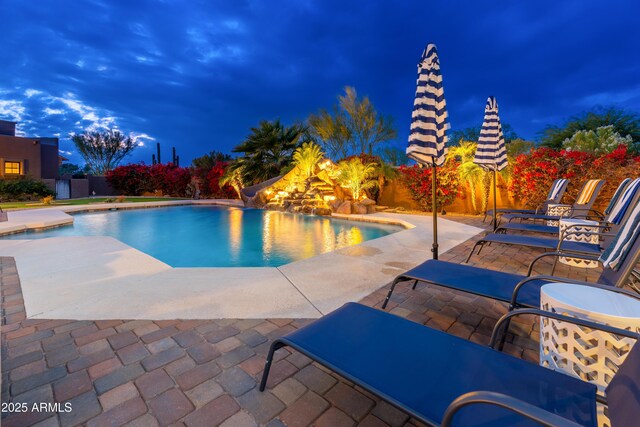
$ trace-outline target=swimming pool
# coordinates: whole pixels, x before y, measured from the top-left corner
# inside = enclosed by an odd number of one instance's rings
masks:
[[[387,235],[403,229],[399,226],[349,221],[329,218],[251,209],[204,206],[180,206],[159,208],[108,211],[74,214],[74,224],[47,230],[23,233],[6,236],[1,239],[34,239],[64,236],[111,236],[174,267],[247,267],[278,266]]]

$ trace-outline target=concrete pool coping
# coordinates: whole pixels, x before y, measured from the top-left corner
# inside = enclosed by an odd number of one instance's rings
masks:
[[[229,318],[315,318],[334,310],[349,301],[357,301],[390,282],[394,277],[431,257],[432,221],[431,216],[380,213],[367,215],[333,215],[341,219],[403,225],[406,229],[386,236],[277,267],[218,268],[174,268],[111,237],[57,237],[44,239],[0,241],[0,256],[15,257],[21,281],[27,316],[33,318],[94,320],[109,319],[206,319]],[[0,223],[0,235],[28,229],[46,228],[72,223],[73,219],[68,213],[99,210],[141,208],[195,204],[204,204],[243,207],[240,201],[212,200],[190,201],[144,202],[72,206],[9,212],[9,222]],[[484,230],[479,228],[438,218],[440,251],[446,251]]]

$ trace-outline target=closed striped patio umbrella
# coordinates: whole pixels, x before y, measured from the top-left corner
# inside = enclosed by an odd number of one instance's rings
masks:
[[[440,65],[435,44],[428,44],[423,52],[418,68],[417,84],[409,138],[406,152],[408,157],[415,160],[419,165],[432,167],[432,192],[433,238],[432,250],[434,259],[438,259],[436,178],[437,166],[442,166],[446,158],[447,131],[449,127],[441,75]]]
[[[487,101],[485,108],[484,120],[481,130],[475,155],[474,162],[484,169],[489,171],[493,171],[493,211],[496,212],[497,172],[503,169],[508,165],[506,147],[498,112],[498,105],[495,97],[490,96]],[[495,214],[493,217],[493,229],[496,230],[497,226],[497,219]]]

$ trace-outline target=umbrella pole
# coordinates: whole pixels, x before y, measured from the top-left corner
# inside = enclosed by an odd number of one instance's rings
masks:
[[[492,219],[493,225],[493,231],[495,232],[497,228],[497,168],[495,167],[494,166],[493,175],[493,221]]]
[[[438,242],[437,219],[437,212],[436,179],[437,168],[436,166],[435,157],[432,163],[432,205],[433,227],[433,242],[432,247],[433,259],[438,260]]]

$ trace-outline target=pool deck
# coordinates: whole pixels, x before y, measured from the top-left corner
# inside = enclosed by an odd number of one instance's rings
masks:
[[[301,318],[168,320],[133,320],[129,319],[83,320],[26,318],[21,282],[24,273],[10,257],[0,257],[0,307],[2,328],[2,401],[31,405],[35,403],[72,404],[73,412],[37,411],[2,413],[2,426],[77,426],[125,425],[129,427],[181,426],[196,427],[249,427],[253,426],[278,427],[418,427],[423,425],[391,405],[293,350],[284,348],[277,352],[265,392],[256,391],[271,341],[310,323]],[[406,281],[397,287],[387,309],[390,313],[486,346],[497,319],[506,312],[506,304],[420,282],[414,291]],[[541,251],[493,244],[471,260],[471,265],[526,275],[529,262]],[[523,317],[515,319],[504,350],[514,356],[538,363],[539,319]],[[574,279],[595,281],[601,270],[559,265],[556,274]],[[478,236],[440,254],[440,260],[462,263]],[[389,288],[388,284],[360,300],[362,304],[380,308]],[[478,217],[446,216],[460,223],[486,228]],[[549,274],[551,263],[543,260],[535,273]],[[395,369],[393,363],[380,369]],[[380,337],[380,345],[385,345],[385,337]],[[346,282],[357,279],[354,273]]]
[[[408,228],[399,232],[353,246],[276,267],[228,268],[174,268],[111,237],[60,237],[45,239],[0,241],[0,256],[14,257],[19,271],[27,318],[94,320],[119,318],[134,319],[214,319],[237,318],[253,319],[274,318],[316,318],[337,308],[349,301],[357,301],[382,287],[400,273],[431,257],[432,221],[430,216],[379,213],[370,215],[352,215],[347,219],[401,224]],[[43,228],[71,223],[74,219],[65,212],[112,209],[140,208],[187,204],[186,200],[174,202],[125,203],[72,206],[10,212],[8,222],[0,223],[0,234],[28,229]],[[440,252],[444,252],[481,232],[481,228],[438,218]],[[221,204],[238,207],[238,201],[196,201],[197,204]]]

